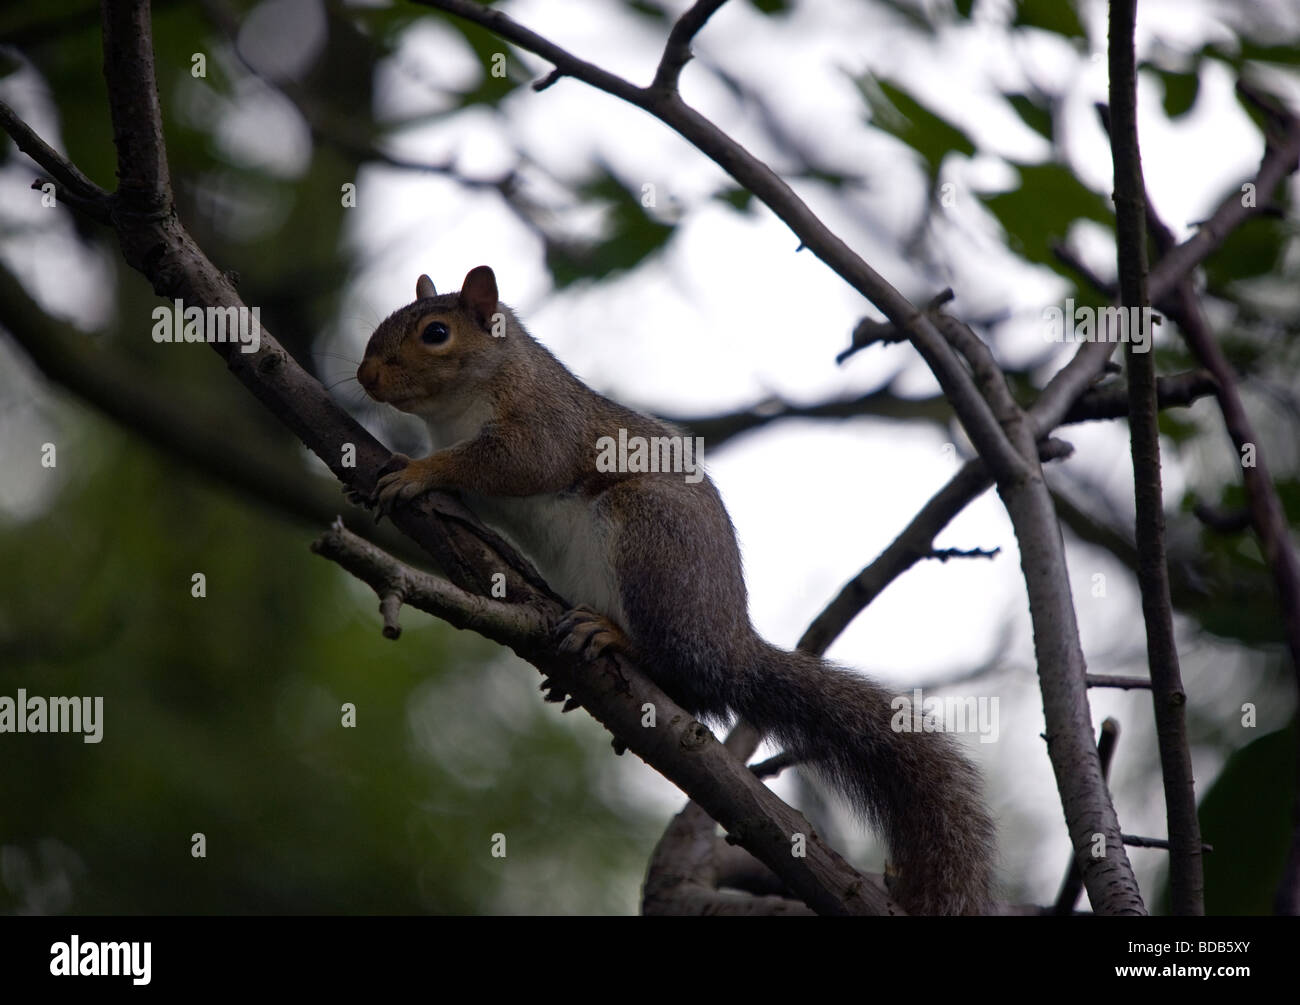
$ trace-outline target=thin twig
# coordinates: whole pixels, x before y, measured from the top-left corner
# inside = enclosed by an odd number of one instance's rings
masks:
[[[1170,840],[1125,834],[1123,836],[1124,842],[1127,846],[1168,850],[1171,846]],[[1213,846],[1202,842],[1200,849],[1201,854],[1213,851]]]
[[[1089,687],[1107,687],[1121,689],[1150,689],[1153,685],[1149,678],[1134,676],[1110,675],[1089,673],[1086,677],[1086,682]]]

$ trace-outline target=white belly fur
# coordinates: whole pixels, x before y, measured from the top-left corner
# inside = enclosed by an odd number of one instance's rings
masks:
[[[625,626],[612,566],[612,530],[607,521],[598,519],[592,501],[575,494],[546,495],[518,498],[476,496],[466,494],[465,501],[486,522],[504,535],[533,562],[549,585],[570,603],[589,607]]]

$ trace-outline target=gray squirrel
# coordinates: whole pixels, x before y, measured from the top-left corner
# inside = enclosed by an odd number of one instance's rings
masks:
[[[946,734],[895,731],[891,726],[891,691],[807,653],[783,651],[759,638],[750,621],[735,527],[710,479],[669,472],[614,470],[599,458],[605,437],[680,437],[678,430],[596,394],[528,333],[513,312],[500,302],[493,270],[481,265],[468,273],[458,293],[438,295],[428,276],[418,278],[415,301],[391,314],[372,334],[356,376],[369,396],[425,420],[435,451],[382,476],[372,501],[383,512],[433,490],[455,491],[484,520],[516,544],[560,595],[578,605],[560,624],[564,649],[592,659],[611,646],[628,654],[666,693],[694,716],[742,716],[835,786],[886,838],[896,878],[891,891],[905,911],[916,914],[981,914],[992,910],[995,828],[982,799],[979,775]]]

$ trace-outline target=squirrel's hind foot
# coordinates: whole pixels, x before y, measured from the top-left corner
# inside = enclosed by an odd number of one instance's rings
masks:
[[[587,661],[593,661],[608,651],[629,654],[631,649],[630,641],[622,629],[604,616],[586,607],[579,606],[567,612],[556,625],[554,631],[559,641],[559,651],[569,654],[579,654]]]

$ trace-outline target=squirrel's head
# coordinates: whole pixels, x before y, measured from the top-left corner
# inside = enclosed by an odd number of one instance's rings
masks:
[[[372,334],[356,377],[371,398],[413,414],[438,411],[464,398],[477,396],[484,384],[498,369],[506,351],[508,314],[498,302],[496,279],[490,267],[480,266],[469,271],[458,293],[439,295],[427,274],[417,280],[416,301],[390,315]]]

